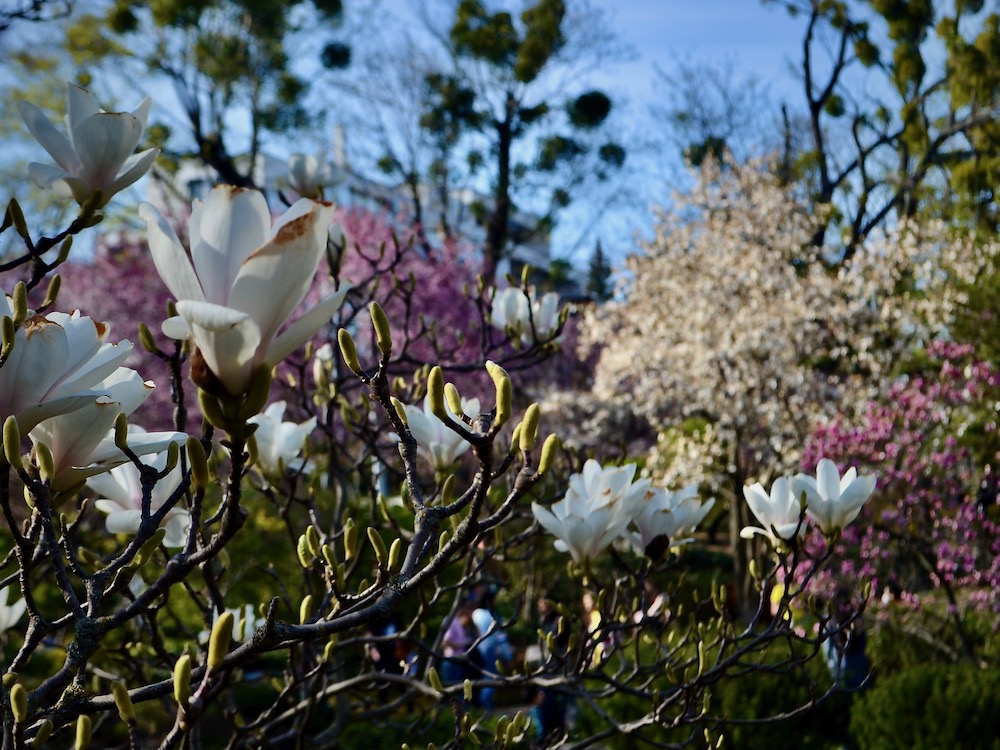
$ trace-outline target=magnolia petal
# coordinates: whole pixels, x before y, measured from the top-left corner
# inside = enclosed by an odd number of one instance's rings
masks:
[[[143,128],[137,119],[129,113],[111,113],[101,112],[84,119],[73,131],[73,140],[77,155],[83,165],[78,175],[94,189],[108,190],[114,182],[121,167],[134,150],[142,134]]]
[[[74,84],[69,84],[68,89],[66,123],[71,136],[77,127],[86,119],[103,111],[92,94],[87,90]]]
[[[105,521],[106,530],[110,533],[119,533],[132,535],[137,532],[141,522],[141,512],[138,510],[126,510],[116,509],[111,511]],[[102,509],[99,500],[96,504],[99,510]]]
[[[840,494],[840,474],[832,460],[824,458],[819,461],[817,466],[816,479],[817,489],[820,495],[827,499],[836,499]]]
[[[230,394],[237,395],[245,392],[249,385],[257,351],[261,343],[259,329],[254,320],[244,313],[225,307],[205,302],[194,302],[183,300],[177,303],[178,311],[188,323],[195,343],[208,366]]]
[[[190,528],[191,520],[190,514],[184,510],[175,510],[167,515],[162,526],[166,531],[165,535],[162,542],[165,547],[172,548],[182,548],[186,543]]]
[[[87,479],[86,483],[87,487],[103,498],[96,501],[96,507],[103,512],[108,513],[113,510],[128,509],[132,503],[130,490],[128,486],[119,481],[121,467],[117,467],[110,472],[93,476]],[[105,507],[101,506],[102,502]]]
[[[195,201],[190,222],[191,256],[195,271],[204,291],[206,301],[250,311],[231,303],[231,290],[247,258],[266,242],[270,225],[270,216],[265,199],[260,192],[223,185],[211,189],[204,203]]]
[[[121,168],[119,174],[108,190],[108,197],[125,189],[134,183],[148,172],[159,154],[159,148],[150,148],[129,158]]]
[[[180,316],[174,316],[165,320],[161,325],[161,331],[170,338],[181,341],[187,339],[191,334],[190,328],[185,320]]]
[[[72,144],[67,137],[58,131],[39,108],[27,102],[21,101],[17,103],[23,120],[34,137],[64,171],[74,174],[81,166]]]
[[[301,346],[317,332],[324,325],[328,323],[334,314],[340,307],[350,288],[349,284],[344,284],[338,291],[322,300],[305,314],[290,325],[270,343],[266,353],[264,363],[273,366],[284,359]]]
[[[311,285],[325,248],[326,230],[332,220],[333,206],[308,202],[311,210],[290,221],[283,217],[284,222],[274,238],[247,258],[240,270],[230,293],[228,304],[251,315],[260,327],[262,340],[270,341],[302,300]]]
[[[44,188],[48,188],[59,181],[63,181],[72,176],[64,170],[56,166],[37,163],[30,163],[28,169],[29,178],[39,187]],[[64,185],[64,190],[69,191],[69,185]]]
[[[23,409],[16,414],[18,426],[22,434],[29,432],[44,420],[63,414],[73,412],[86,406],[103,394],[97,391],[86,391],[66,396],[47,400],[41,403]]]
[[[139,208],[139,216],[147,224],[148,242],[154,264],[160,277],[176,300],[205,300],[201,285],[192,267],[188,256],[173,229],[154,206],[148,203],[142,203]]]

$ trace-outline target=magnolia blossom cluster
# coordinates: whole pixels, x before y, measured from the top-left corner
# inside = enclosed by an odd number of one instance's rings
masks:
[[[581,563],[594,558],[617,539],[627,540],[641,553],[657,559],[670,548],[691,541],[689,537],[714,505],[714,498],[703,503],[698,499],[696,486],[689,486],[675,493],[659,488],[653,488],[649,479],[635,479],[636,464],[605,468],[591,458],[585,464],[582,473],[571,475],[565,497],[547,508],[537,503],[532,503],[532,510],[539,524],[556,538],[555,546],[558,550],[570,553],[576,562]]]
[[[773,481],[769,494],[759,482],[744,488],[744,496],[752,512],[762,526],[748,526],[741,531],[741,536],[748,538],[758,534],[768,537],[775,548],[781,548],[805,531],[802,515],[804,499],[806,516],[814,522],[826,538],[833,539],[849,524],[856,519],[862,507],[875,489],[876,479],[873,475],[859,475],[853,466],[841,476],[834,462],[823,457],[818,464],[815,477],[800,473],[793,476],[781,476]]]

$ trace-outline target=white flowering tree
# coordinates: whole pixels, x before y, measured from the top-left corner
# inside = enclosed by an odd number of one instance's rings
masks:
[[[714,502],[691,487],[674,493],[636,476],[635,465],[609,467],[563,454],[556,436],[541,439],[544,415],[537,404],[522,404],[503,362],[530,370],[558,342],[565,319],[555,298],[528,289],[479,290],[481,341],[466,363],[414,365],[414,338],[428,333],[391,320],[377,299],[378,281],[340,279],[346,243],[329,204],[303,197],[276,218],[257,192],[220,185],[195,205],[181,232],[152,206],[140,205],[152,261],[174,299],[168,317],[139,327],[140,343],[165,361],[176,405],[174,429],[147,433],[133,417],[154,385],[123,364],[132,346],[84,314],[57,312],[58,270],[71,251],[69,239],[101,222],[115,195],[149,168],[155,152],[131,153],[141,141],[147,103],[132,113],[104,113],[87,91],[70,92],[69,139],[29,104],[21,108],[28,125],[60,166],[32,166],[31,176],[79,203],[79,218],[49,238],[30,230],[16,201],[10,201],[1,229],[18,235],[25,252],[0,266],[12,279],[0,302],[0,419],[3,425],[0,502],[9,537],[0,589],[0,629],[4,630],[3,747],[233,747],[346,747],[376,742],[589,747],[619,734],[662,743],[721,734],[727,717],[711,712],[708,691],[729,674],[755,670],[762,653],[778,642],[795,645],[778,662],[789,669],[816,656],[832,634],[849,629],[859,613],[815,608],[816,632],[796,634],[785,615],[802,589],[788,588],[769,624],[747,629],[730,615],[725,587],[712,581],[709,596],[685,594],[680,571],[685,547]],[[824,562],[795,541],[808,532],[831,536],[854,517],[875,483],[821,465],[817,478],[785,477],[776,491],[746,490],[774,550],[774,571],[758,570],[762,590],[779,569],[806,583]],[[493,714],[493,693],[531,690],[536,711]],[[567,702],[576,702],[598,726],[584,732],[567,724]],[[770,409],[763,392],[735,392],[739,407]],[[812,690],[809,705],[836,689],[836,670]],[[777,303],[792,287],[758,277]],[[184,390],[197,389],[199,413],[185,411]],[[806,493],[806,506],[788,501],[789,482]],[[540,623],[529,614],[537,597],[548,600]],[[310,341],[337,328],[335,348]],[[680,597],[693,597],[697,618],[687,619]],[[786,488],[780,517],[765,507]],[[290,400],[271,402],[276,378]],[[316,274],[326,274],[324,295],[313,295]],[[452,637],[452,622],[479,624]],[[627,714],[611,707],[620,695],[628,699]],[[588,603],[582,619],[573,603],[583,595]],[[403,735],[385,735],[394,721]]]
[[[963,273],[994,246],[972,253],[971,242],[952,238],[941,224],[907,225],[868,238],[845,264],[810,245],[818,222],[794,184],[784,185],[761,161],[740,167],[708,162],[695,175],[696,185],[660,213],[654,236],[642,251],[629,259],[629,277],[624,299],[593,310],[584,331],[593,345],[601,347],[593,388],[595,397],[633,410],[663,431],[651,472],[685,482],[708,479],[728,501],[736,567],[743,580],[743,597],[753,594],[746,563],[755,554],[751,544],[739,541],[738,532],[748,521],[741,488],[754,479],[797,469],[804,442],[815,427],[838,414],[847,415],[875,395],[906,348],[944,325],[958,301],[947,280]]]

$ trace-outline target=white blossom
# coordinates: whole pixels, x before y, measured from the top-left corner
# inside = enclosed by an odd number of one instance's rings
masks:
[[[429,460],[436,471],[444,471],[450,468],[458,458],[468,450],[469,444],[461,435],[450,428],[431,412],[429,397],[425,397],[422,408],[404,404],[403,409],[406,415],[407,424],[420,449]],[[478,399],[466,399],[462,399],[463,412],[470,417],[478,416],[480,412],[480,403]],[[451,416],[457,420],[458,416],[451,411],[450,407],[446,403],[446,408]]]
[[[89,92],[71,83],[69,89],[66,122],[68,138],[57,130],[37,107],[27,102],[18,102],[21,115],[32,134],[56,162],[58,167],[36,163],[29,164],[29,177],[42,188],[55,184],[57,191],[69,193],[81,205],[98,190],[102,191],[101,208],[114,195],[134,183],[150,169],[158,153],[158,149],[151,148],[136,154],[135,149],[142,137],[151,103],[147,96],[133,112],[110,113],[103,111]]]
[[[347,285],[323,300],[279,334],[280,329],[305,297],[323,254],[333,211],[333,205],[302,199],[289,208],[273,227],[263,194],[226,185],[213,188],[205,202],[194,201],[189,228],[191,251],[187,252],[166,220],[149,203],[140,206],[140,216],[147,222],[151,252],[159,274],[177,301],[178,316],[163,322],[163,333],[177,339],[192,338],[202,359],[228,395],[240,395],[248,389],[253,371],[261,365],[272,366],[291,353],[328,322],[346,295]]]
[[[264,475],[270,477],[280,477],[287,471],[297,471],[305,465],[304,459],[296,463],[296,459],[302,451],[306,440],[315,428],[317,420],[314,416],[299,424],[282,420],[286,407],[286,401],[278,401],[269,405],[262,413],[250,418],[247,422],[258,425],[254,435],[257,445],[257,466]]]
[[[852,467],[841,477],[833,461],[822,457],[818,464],[815,477],[799,473],[792,482],[795,494],[804,492],[806,496],[806,514],[815,521],[824,535],[831,536],[853,521],[858,515],[862,507],[875,489],[877,479],[872,475],[858,476],[856,468]]]
[[[509,287],[501,291],[495,293],[491,307],[490,318],[493,325],[507,332],[527,346],[538,340],[548,339],[559,327],[559,296],[553,292],[548,292],[537,298],[534,288],[526,292],[518,287]]]

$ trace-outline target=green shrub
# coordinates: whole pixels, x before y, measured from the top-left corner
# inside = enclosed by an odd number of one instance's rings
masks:
[[[938,750],[942,748],[962,748],[966,750],[1000,750],[1000,669],[981,670],[965,665],[923,665],[907,669],[893,676],[881,678],[871,690],[857,701],[851,716],[850,727],[852,736],[862,750]]]

